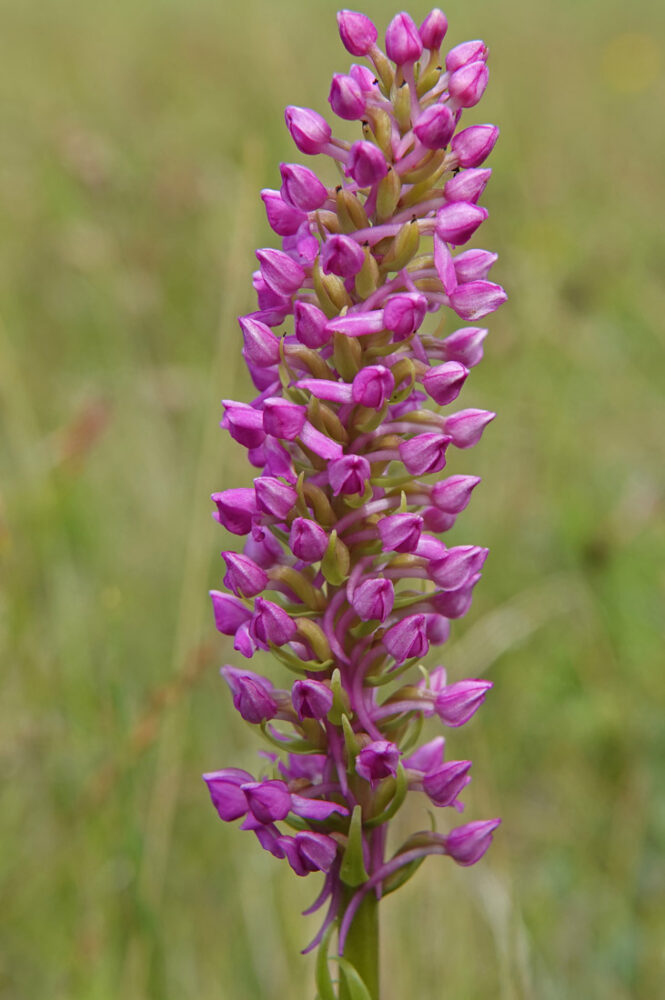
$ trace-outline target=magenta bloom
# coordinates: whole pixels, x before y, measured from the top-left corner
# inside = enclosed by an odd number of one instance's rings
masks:
[[[280,163],[261,196],[275,245],[256,250],[255,307],[239,319],[238,346],[255,390],[251,399],[223,400],[222,427],[247,456],[246,474],[213,494],[213,516],[228,533],[222,544],[224,589],[211,591],[215,626],[240,657],[275,665],[274,680],[236,665],[221,668],[236,710],[267,742],[258,776],[230,767],[203,775],[219,818],[254,834],[261,847],[302,877],[320,872],[324,884],[311,912],[325,905],[321,928],[310,947],[329,948],[334,929],[340,955],[349,934],[359,933],[354,917],[364,900],[374,903],[428,854],[446,855],[462,866],[477,862],[489,846],[499,820],[472,822],[443,833],[422,830],[399,845],[385,828],[411,791],[424,795],[437,810],[461,811],[472,761],[444,759],[443,727],[462,727],[475,716],[492,685],[484,679],[449,678],[429,665],[429,651],[443,646],[471,605],[488,550],[463,537],[453,544],[450,533],[480,482],[466,459],[496,414],[486,409],[456,407],[481,360],[487,328],[469,325],[493,313],[507,298],[502,286],[488,279],[498,255],[476,245],[475,236],[489,215],[481,201],[492,172],[485,164],[499,136],[494,124],[466,124],[464,111],[479,104],[489,81],[487,46],[478,39],[441,51],[449,26],[444,12],[434,8],[419,25],[405,11],[395,14],[381,39],[374,23],[360,11],[340,10],[337,19],[343,46],[364,62],[335,72],[328,93],[329,107],[342,122],[342,133],[315,109],[290,105],[285,112],[286,127],[300,158],[324,156],[331,161],[319,175],[319,160]],[[363,992],[342,961],[335,975],[348,976],[341,992],[379,1000],[378,980],[370,959],[355,972],[367,987]],[[340,992],[326,980],[326,953],[317,960],[317,992],[329,998]],[[436,730],[419,746],[423,720]],[[346,954],[364,955],[359,943]]]

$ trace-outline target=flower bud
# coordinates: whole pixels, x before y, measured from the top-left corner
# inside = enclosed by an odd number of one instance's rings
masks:
[[[446,56],[445,64],[447,72],[452,74],[467,64],[479,61],[486,61],[488,53],[487,48],[482,40],[474,40],[460,44],[449,51]]]
[[[440,765],[429,772],[423,777],[423,789],[435,806],[442,807],[454,805],[458,795],[471,780],[468,773],[471,767],[471,761],[453,761]]]
[[[230,400],[222,400],[225,411],[221,426],[228,431],[232,438],[246,448],[256,448],[265,440],[265,432],[263,428],[263,417],[260,411],[248,405]]]
[[[214,493],[210,496],[217,507],[217,512],[213,516],[231,533],[239,535],[245,535],[251,530],[253,517],[257,512],[256,501],[253,488],[236,488]]]
[[[489,215],[486,209],[473,203],[461,202],[452,202],[443,206],[438,212],[436,218],[436,233],[440,239],[458,246],[468,241],[476,230]]]
[[[427,613],[425,616],[426,620],[425,631],[428,642],[433,645],[441,645],[448,641],[450,634],[450,624],[447,618],[437,613]]]
[[[444,196],[448,202],[461,201],[475,203],[483,192],[488,182],[492,172],[490,168],[476,168],[460,171],[448,180],[444,186]]]
[[[489,75],[489,71],[484,61],[477,61],[468,64],[453,73],[449,81],[449,92],[452,103],[457,107],[469,108],[475,106],[480,100],[487,86]]]
[[[334,74],[328,99],[334,113],[343,119],[351,121],[361,119],[365,112],[366,101],[360,86],[351,76],[342,74]]]
[[[501,819],[474,822],[453,829],[446,838],[446,849],[448,854],[459,864],[463,866],[470,866],[481,859],[491,844],[493,831],[500,825]]]
[[[456,125],[455,116],[449,107],[444,104],[435,104],[425,109],[420,115],[414,125],[413,130],[416,136],[425,147],[432,150],[443,149],[448,145],[454,133]]]
[[[317,562],[322,558],[328,546],[329,538],[325,530],[316,522],[308,518],[298,517],[292,522],[289,539],[289,547],[296,558],[307,563]]]
[[[366,483],[370,477],[371,471],[369,462],[364,456],[351,454],[331,462],[328,468],[328,477],[334,496],[341,495],[364,494]]]
[[[460,317],[465,320],[474,320],[482,318],[498,309],[507,299],[505,291],[500,285],[481,280],[474,280],[458,286],[450,295],[451,306]]]
[[[350,602],[358,617],[363,621],[371,621],[376,620],[383,622],[388,617],[392,610],[394,602],[394,587],[390,580],[378,578],[374,579],[370,578],[365,580],[358,586],[354,590],[350,597]]]
[[[438,50],[442,43],[446,34],[448,26],[448,22],[445,14],[440,9],[434,8],[426,17],[420,27],[420,35],[424,48],[431,50]]]
[[[463,586],[456,590],[446,591],[441,591],[431,599],[431,603],[437,612],[450,619],[459,619],[467,613],[471,605],[473,597],[473,589],[480,578],[482,574],[474,574]]]
[[[408,471],[415,476],[425,475],[431,473],[440,471],[446,466],[446,450],[452,439],[450,435],[437,432],[425,432],[400,443],[399,450],[400,458]]]
[[[445,532],[449,530],[454,526],[456,519],[455,515],[449,514],[442,511],[435,507],[428,507],[423,512],[423,517],[425,526],[429,531],[439,533]]]
[[[305,679],[295,681],[292,690],[292,702],[295,710],[301,720],[304,718],[325,719],[333,704],[333,694],[330,688],[323,683],[312,679]]]
[[[334,839],[325,834],[305,830],[297,833],[295,837],[283,836],[278,838],[278,843],[294,872],[299,876],[303,877],[312,872],[318,871],[329,872],[337,853],[337,845]]]
[[[327,343],[331,338],[332,334],[326,327],[327,319],[324,313],[317,307],[310,303],[297,300],[294,306],[294,323],[295,335],[299,342],[315,350]]]
[[[220,672],[231,690],[234,706],[244,720],[256,725],[274,718],[278,710],[278,705],[271,693],[273,686],[267,679],[251,671],[236,669],[230,666],[224,666]]]
[[[363,14],[344,9],[337,13],[337,22],[342,43],[351,54],[357,57],[366,56],[375,44],[377,39],[377,29],[371,20]]]
[[[280,358],[279,339],[266,324],[249,315],[240,317],[238,321],[242,331],[244,344],[243,355],[247,363],[262,368],[279,364]]]
[[[240,597],[252,597],[263,591],[268,583],[268,578],[263,569],[246,556],[235,552],[225,551],[221,553],[227,567],[227,573],[224,578],[224,585],[235,594]]]
[[[368,141],[361,140],[354,143],[350,149],[346,167],[347,172],[357,184],[361,188],[369,187],[381,180],[388,172],[388,165],[382,152],[377,146]]]
[[[409,553],[415,550],[420,539],[423,525],[422,519],[419,515],[412,513],[402,513],[385,516],[378,521],[377,527],[382,543],[384,551],[392,551],[402,553]]]
[[[309,155],[315,155],[324,151],[331,138],[331,128],[322,116],[311,109],[289,106],[285,110],[285,119],[287,127],[295,144],[300,151]]]
[[[322,206],[327,199],[328,195],[327,189],[312,170],[299,164],[281,163],[280,168],[282,183],[281,194],[285,201],[304,212],[314,211]]]
[[[295,507],[298,497],[296,490],[291,486],[272,476],[261,476],[254,479],[254,487],[257,507],[260,511],[283,520],[288,516]]]
[[[352,397],[355,404],[379,410],[390,397],[395,387],[395,381],[390,369],[379,364],[361,369],[354,378],[352,388]]]
[[[437,483],[433,486],[430,495],[431,502],[440,510],[451,514],[458,514],[466,508],[470,500],[472,491],[481,482],[480,477],[460,475],[455,475]]]
[[[376,95],[377,91],[377,83],[374,75],[369,68],[363,65],[356,64],[352,64],[349,70],[349,74],[358,85],[363,93]]]
[[[222,592],[211,590],[210,595],[212,602],[216,627],[223,635],[233,636],[242,624],[250,620],[251,612],[236,598]]]
[[[268,824],[285,819],[291,809],[291,797],[286,783],[278,779],[259,782],[251,782],[243,784],[242,789],[246,796],[248,806],[256,820],[262,824]]]
[[[295,440],[301,433],[305,424],[306,412],[305,407],[291,402],[281,397],[270,397],[264,401],[263,418],[263,425],[266,433],[284,440]]]
[[[457,133],[453,138],[451,144],[451,151],[455,154],[458,164],[462,167],[478,167],[488,157],[495,145],[499,135],[499,130],[496,126],[488,124],[471,126]]]
[[[430,369],[422,378],[422,384],[429,396],[439,405],[447,405],[456,399],[469,373],[468,369],[458,362],[451,361]]]
[[[387,27],[385,36],[386,46],[386,52],[389,58],[399,66],[414,63],[421,55],[423,48],[423,44],[415,24],[407,13],[403,12],[396,15]]]
[[[445,739],[441,736],[439,736],[420,747],[407,758],[403,762],[405,767],[409,769],[426,773],[436,768],[443,763],[445,746]]]
[[[471,327],[458,330],[443,340],[447,360],[457,360],[468,368],[474,367],[482,360],[483,354],[482,343],[488,333],[487,329]]]
[[[265,650],[269,649],[269,643],[280,646],[293,640],[296,634],[296,625],[286,612],[275,603],[263,598],[256,598],[254,614],[251,623],[251,633],[258,646]]]
[[[452,415],[445,420],[445,433],[450,435],[454,446],[461,449],[465,449],[474,446],[480,439],[485,428],[496,416],[494,412],[475,409],[466,409]]]
[[[466,585],[471,577],[480,571],[488,555],[488,549],[474,546],[457,546],[447,550],[443,558],[432,560],[429,565],[430,574],[435,583],[444,590],[454,591]]]
[[[281,295],[269,287],[260,271],[253,273],[253,285],[257,293],[258,303],[260,312],[257,317],[271,326],[275,326],[281,323],[290,310],[291,302],[290,296]]]
[[[370,742],[361,750],[354,761],[357,773],[374,787],[383,779],[396,776],[400,753],[399,749],[393,742],[382,740]]]
[[[266,569],[276,564],[284,561],[284,552],[280,543],[269,531],[260,531],[261,537],[254,537],[250,534],[245,543],[243,549],[243,554],[250,558],[258,565],[262,568]]]
[[[484,281],[491,268],[498,258],[498,254],[480,249],[471,249],[455,256],[453,263],[459,284],[477,281]]]
[[[418,330],[427,312],[427,300],[425,296],[418,293],[406,293],[393,296],[387,300],[383,313],[383,321],[385,328],[393,332],[397,341],[403,340]]]
[[[362,247],[350,237],[342,234],[334,234],[323,245],[320,256],[322,269],[325,274],[334,274],[344,278],[353,276],[359,272],[364,264],[365,256]]]
[[[468,722],[483,703],[489,689],[493,686],[491,681],[465,680],[448,685],[435,695],[435,710],[440,719],[447,725],[451,727],[458,727]]]
[[[256,256],[261,266],[261,274],[266,284],[274,291],[280,295],[289,296],[295,292],[303,283],[305,276],[303,268],[287,254],[282,251],[271,248],[256,250]]]
[[[414,657],[422,657],[427,654],[429,647],[426,634],[426,617],[423,613],[406,617],[387,630],[383,638],[383,644],[388,652],[395,660],[398,666]]]
[[[203,774],[213,804],[222,820],[229,822],[244,816],[247,812],[247,799],[240,786],[252,778],[246,771],[233,768],[228,768],[222,770]]]
[[[268,189],[263,189],[260,194],[265,206],[269,225],[274,232],[281,236],[287,236],[296,233],[299,227],[306,217],[303,212],[286,203],[283,199],[279,191]]]

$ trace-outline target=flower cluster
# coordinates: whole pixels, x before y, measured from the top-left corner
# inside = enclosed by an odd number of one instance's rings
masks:
[[[281,163],[281,187],[261,192],[270,225],[282,247],[259,249],[254,280],[259,309],[239,319],[245,360],[258,394],[250,404],[225,399],[222,426],[244,447],[256,474],[253,485],[214,493],[215,517],[230,532],[245,539],[242,552],[224,551],[226,591],[211,592],[216,626],[248,660],[259,650],[268,651],[296,677],[289,691],[249,669],[223,667],[235,707],[276,748],[261,778],[231,767],[204,775],[216,810],[224,821],[240,820],[275,857],[285,858],[298,875],[324,871],[325,885],[315,905],[330,904],[315,946],[337,920],[341,953],[356,910],[367,893],[384,894],[428,854],[447,854],[463,866],[477,862],[489,845],[497,820],[468,823],[446,834],[420,831],[386,860],[386,825],[412,789],[424,793],[435,807],[462,810],[459,796],[470,780],[468,760],[445,761],[441,735],[416,749],[423,720],[435,716],[447,727],[463,726],[481,705],[491,683],[479,680],[448,681],[442,667],[428,673],[420,663],[431,647],[447,642],[451,621],[467,612],[488,551],[475,545],[446,545],[441,539],[469,502],[479,478],[460,474],[441,478],[450,450],[473,447],[495,414],[481,409],[450,409],[482,353],[486,329],[468,325],[448,332],[450,321],[477,322],[507,298],[502,288],[487,279],[497,254],[481,249],[462,249],[489,214],[478,202],[492,173],[484,164],[499,134],[490,123],[459,128],[462,111],[478,104],[488,81],[487,50],[482,41],[467,42],[439,55],[448,24],[442,11],[432,10],[419,29],[405,12],[394,17],[385,34],[385,51],[378,47],[376,26],[362,14],[344,10],[337,16],[342,43],[353,56],[368,60],[333,78],[328,101],[338,118],[359,123],[363,137],[352,143],[336,138],[328,122],[313,109],[287,107],[286,125],[300,153],[331,158],[340,180],[332,187],[302,163]]]

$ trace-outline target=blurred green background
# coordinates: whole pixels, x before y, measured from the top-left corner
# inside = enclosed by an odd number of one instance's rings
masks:
[[[312,962],[297,955],[317,925],[297,914],[317,893],[317,879],[299,880],[242,833],[217,821],[200,778],[202,770],[255,764],[258,739],[235,715],[217,670],[234,652],[214,630],[206,590],[220,581],[221,530],[210,520],[210,491],[249,482],[241,452],[218,429],[221,396],[248,399],[235,316],[252,308],[253,248],[271,243],[257,192],[278,183],[277,162],[296,158],[281,113],[289,102],[325,110],[330,75],[350,62],[337,37],[333,1],[197,0],[1,1],[0,6],[0,519],[2,703],[0,710],[0,996],[5,1000],[238,1000],[312,997]],[[495,278],[508,288],[511,301],[491,320],[485,362],[473,372],[463,401],[500,414],[479,448],[456,457],[450,471],[482,474],[485,484],[455,530],[456,540],[490,546],[492,552],[470,616],[455,627],[444,659],[455,676],[490,674],[496,688],[474,723],[449,735],[450,755],[475,760],[465,817],[505,819],[489,855],[475,870],[432,859],[384,908],[384,999],[656,998],[665,990],[665,675],[663,659],[665,434],[664,383],[665,9],[660,1],[455,2],[448,6],[450,44],[482,35],[491,46],[491,90],[466,121],[496,121],[503,129],[485,202],[491,213],[480,244],[501,252]],[[372,0],[364,8],[383,29],[397,8]],[[427,824],[418,803],[401,824],[408,830]],[[420,1],[410,11],[419,21],[428,10]]]

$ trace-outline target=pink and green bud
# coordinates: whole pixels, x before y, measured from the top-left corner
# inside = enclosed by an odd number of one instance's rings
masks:
[[[218,509],[213,516],[229,531],[234,534],[241,535],[248,534],[252,527],[253,519],[257,512],[256,500],[253,489],[240,487],[227,490],[212,494],[212,499]]]
[[[457,360],[468,368],[472,368],[483,359],[483,349],[482,344],[488,333],[487,329],[471,327],[458,330],[444,339],[443,344],[447,360]]]
[[[296,558],[308,564],[319,561],[325,553],[329,542],[329,537],[326,531],[316,522],[308,518],[296,517],[292,523],[289,538],[289,547]]]
[[[443,206],[439,211],[436,218],[436,233],[438,237],[448,243],[459,245],[467,242],[488,216],[487,210],[473,203],[461,202],[452,202]]]
[[[492,172],[490,168],[473,168],[458,172],[444,184],[444,196],[448,202],[461,201],[475,203],[484,191]]]
[[[455,155],[460,167],[478,167],[484,162],[491,152],[499,136],[499,129],[495,126],[490,124],[474,125],[457,133],[453,138],[451,144],[451,150]]]
[[[430,498],[433,504],[442,511],[451,514],[458,514],[466,508],[471,498],[472,492],[481,481],[479,477],[460,475],[455,475],[437,483],[432,487]]]
[[[281,520],[285,520],[294,508],[298,498],[296,490],[288,484],[273,476],[263,476],[255,478],[254,485],[257,509]]]
[[[301,831],[293,837],[284,836],[279,838],[279,844],[292,869],[297,875],[302,876],[318,871],[328,872],[336,858],[337,846],[335,840],[325,834],[311,831]]]
[[[352,76],[341,74],[334,74],[328,100],[334,113],[342,119],[352,121],[363,117],[366,107],[366,101],[362,89]]]
[[[228,823],[247,814],[247,797],[240,786],[251,780],[251,775],[244,771],[232,767],[214,772],[210,772],[203,774],[212,802],[222,820]]]
[[[290,106],[285,109],[285,119],[287,127],[295,144],[300,151],[308,155],[314,155],[324,152],[331,139],[331,129],[329,125],[321,115],[311,109]]]
[[[248,364],[262,368],[269,367],[280,363],[279,339],[266,324],[251,316],[244,316],[239,318],[239,323],[242,331],[244,344],[243,351],[243,356]]]
[[[405,339],[420,328],[427,311],[427,300],[425,296],[418,293],[408,293],[392,296],[386,303],[383,314],[383,321],[385,328],[395,333],[395,339],[399,341]]]
[[[457,398],[469,373],[468,369],[458,362],[450,361],[429,370],[422,378],[423,387],[431,398],[439,405],[447,405]]]
[[[242,785],[242,790],[246,797],[248,808],[258,822],[265,825],[285,819],[291,808],[291,796],[285,783],[278,779],[259,782],[249,782]]]
[[[447,72],[451,74],[468,64],[478,61],[486,61],[488,53],[485,43],[481,40],[474,40],[459,44],[448,52],[446,56],[445,64]]]
[[[371,473],[370,464],[364,456],[358,455],[346,455],[336,460],[331,462],[328,469],[328,477],[333,496],[344,495],[363,494]]]
[[[251,635],[260,648],[267,650],[270,643],[281,646],[293,640],[296,635],[296,625],[287,613],[278,605],[271,601],[261,598],[256,598],[254,613],[250,625]]]
[[[299,719],[310,718],[321,720],[325,719],[333,705],[333,694],[330,688],[322,682],[311,679],[305,679],[295,681],[292,690],[292,702]]]
[[[423,778],[423,789],[433,804],[439,807],[445,807],[455,805],[458,796],[471,779],[468,773],[471,767],[471,761],[451,761],[430,770]]]
[[[454,114],[448,106],[443,104],[435,104],[424,110],[415,123],[413,130],[418,139],[426,148],[434,150],[443,149],[448,145],[454,133],[456,124]]]
[[[500,285],[482,280],[475,280],[458,286],[450,295],[451,305],[459,317],[467,321],[481,319],[495,311],[507,300],[506,292]]]
[[[318,349],[328,342],[333,334],[327,329],[327,319],[324,313],[313,304],[296,300],[294,307],[294,323],[295,335],[300,343],[313,349]]]
[[[475,409],[466,409],[452,415],[445,420],[445,433],[449,435],[454,446],[461,449],[469,448],[475,445],[480,439],[486,426],[495,419],[496,414],[490,411]]]
[[[501,822],[500,818],[494,820],[474,822],[454,829],[448,835],[445,840],[447,853],[459,864],[463,866],[470,866],[480,860],[486,852],[492,841],[492,834]]]
[[[451,435],[438,432],[426,432],[402,442],[399,446],[399,455],[407,470],[414,476],[419,476],[441,471],[446,466],[446,451],[452,439]]]
[[[439,9],[435,7],[426,17],[420,27],[420,36],[424,47],[429,50],[438,50],[444,40],[448,27],[448,22],[445,14]]]
[[[255,251],[261,267],[261,274],[267,286],[273,291],[282,296],[291,296],[302,284],[306,275],[303,269],[292,257],[282,251],[270,248]]]
[[[420,747],[407,758],[403,760],[404,766],[410,770],[418,771],[424,774],[429,772],[437,768],[444,762],[445,740],[443,736],[439,736]]]
[[[360,370],[353,380],[352,391],[352,399],[356,404],[379,410],[390,397],[395,387],[395,381],[390,369],[380,365],[366,367]]]
[[[394,603],[394,588],[391,580],[379,578],[365,580],[350,594],[350,603],[359,618],[363,621],[375,621],[384,622],[392,611]]]
[[[423,50],[423,44],[416,26],[411,17],[403,12],[396,15],[387,27],[385,36],[386,52],[389,58],[399,66],[411,64],[418,60]]]
[[[429,648],[426,631],[427,620],[425,614],[417,614],[406,617],[387,630],[383,638],[383,643],[386,649],[395,660],[397,667],[411,658],[425,656]]]
[[[242,602],[234,597],[219,591],[211,590],[210,595],[212,601],[215,624],[218,630],[224,635],[233,636],[242,625],[250,620],[252,615]]]
[[[373,789],[378,783],[386,778],[396,776],[400,755],[399,749],[394,743],[384,740],[378,740],[370,743],[363,748],[356,757],[355,764],[357,773],[369,783]]]
[[[421,515],[413,513],[402,513],[383,517],[379,520],[377,527],[384,551],[392,551],[400,553],[410,553],[415,551],[421,538],[423,524]]]
[[[361,246],[350,237],[343,234],[334,234],[323,245],[321,252],[321,267],[325,274],[333,274],[345,278],[355,276],[362,268],[365,261],[365,255]]]
[[[268,222],[272,230],[280,236],[287,236],[295,234],[299,227],[306,218],[306,214],[283,201],[280,191],[265,189],[260,193],[265,206]]]
[[[273,685],[265,678],[251,671],[237,669],[225,665],[220,672],[231,690],[234,706],[244,720],[253,724],[259,724],[274,718],[278,710],[278,705],[272,695]]]
[[[221,553],[227,567],[227,572],[224,578],[224,585],[238,597],[252,597],[262,592],[268,584],[268,578],[263,569],[246,556],[233,552],[226,551]]]
[[[429,567],[431,576],[435,583],[444,590],[456,590],[466,585],[470,579],[481,570],[488,555],[488,549],[475,546],[457,546],[447,550],[443,558],[432,560]]]
[[[469,282],[482,281],[486,278],[491,268],[498,258],[498,254],[480,249],[471,249],[455,256],[453,263],[457,279],[460,284]]]
[[[321,207],[328,198],[328,190],[312,170],[300,164],[281,163],[280,168],[282,183],[281,194],[286,202],[303,212],[313,211]]]
[[[388,165],[382,152],[377,146],[370,142],[360,139],[351,146],[346,167],[347,172],[360,188],[371,187],[388,174]]]
[[[263,426],[263,417],[260,411],[248,405],[230,400],[222,400],[226,411],[220,425],[228,431],[232,438],[245,447],[250,449],[258,447],[265,439],[265,432]]]
[[[436,713],[445,724],[451,727],[460,727],[470,720],[483,703],[488,691],[492,686],[491,681],[467,680],[458,682],[448,685],[436,695],[434,705]]]
[[[337,13],[337,20],[340,37],[344,46],[349,53],[357,57],[366,56],[377,42],[377,29],[371,20],[364,14],[345,9]]]
[[[487,86],[489,75],[489,71],[484,61],[476,61],[464,65],[451,74],[449,81],[449,95],[456,107],[469,108],[475,106],[480,100]]]
[[[263,426],[266,433],[278,438],[288,441],[292,441],[299,437],[305,425],[306,413],[305,407],[291,402],[281,397],[270,397],[264,401],[263,410]]]

